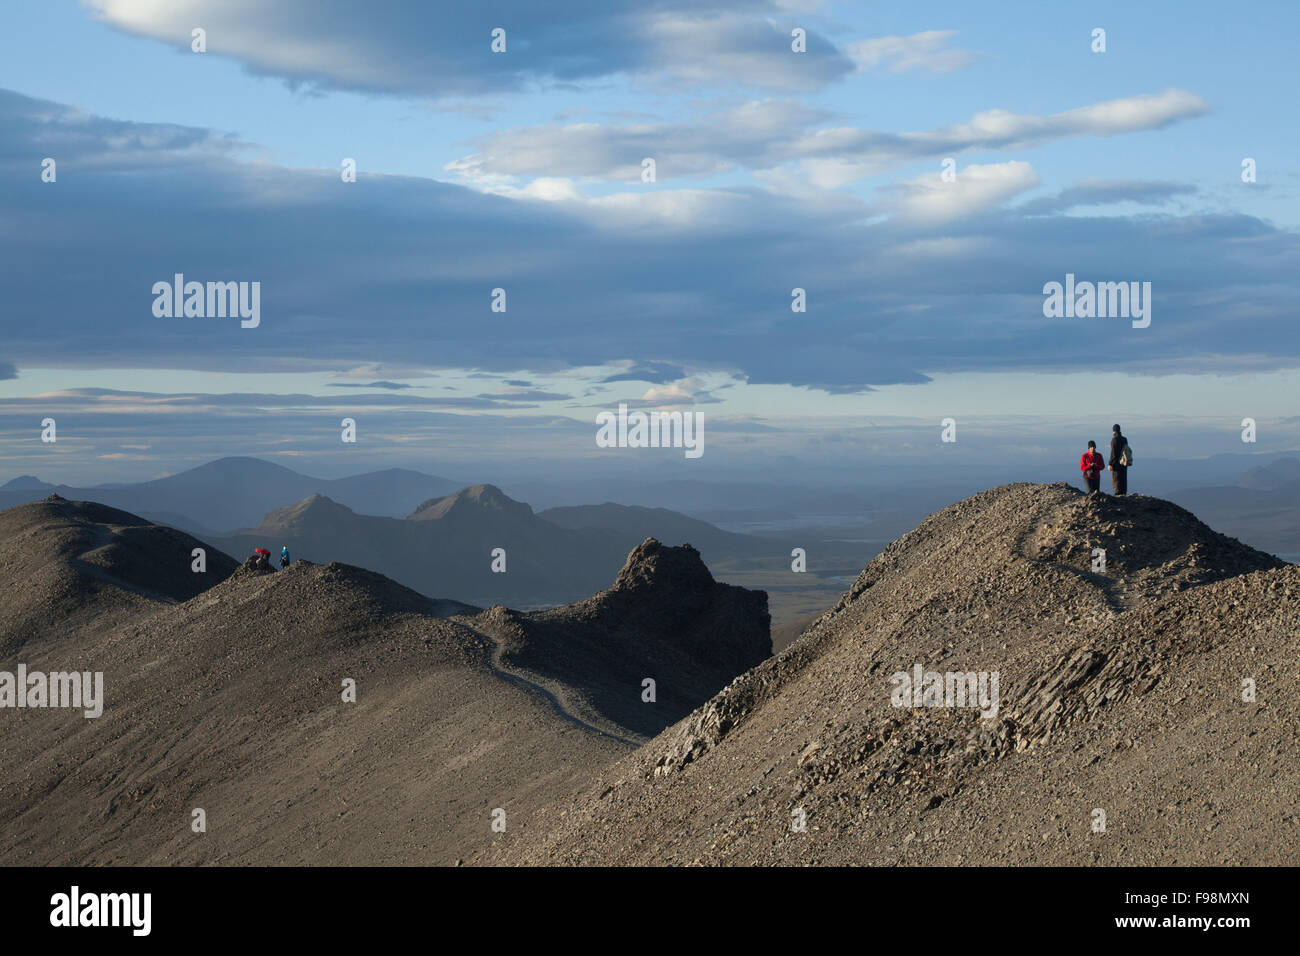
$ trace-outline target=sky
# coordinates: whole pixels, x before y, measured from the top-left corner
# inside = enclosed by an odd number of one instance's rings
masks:
[[[974,5],[695,0],[456,4],[325,0],[15,0],[4,6],[0,62],[0,479],[24,473],[73,484],[158,477],[227,454],[254,454],[327,476],[395,466],[462,474],[544,460],[586,470],[610,459],[686,473],[749,472],[773,461],[860,469],[893,459],[942,464],[968,448],[979,457],[1061,457],[1123,420],[1152,456],[1300,448],[1300,336],[1294,334],[1300,271],[1300,135],[1294,122],[1296,4],[1259,2],[1245,12],[1199,2]],[[598,448],[595,415],[620,405],[696,413],[705,420],[706,454],[692,462],[673,449]],[[185,280],[259,283],[260,319],[157,315],[155,283]],[[1045,285],[1077,281],[1149,284],[1150,320],[1044,315]],[[1258,422],[1257,443],[1242,446],[1242,418]],[[340,442],[341,418],[357,422],[357,442]],[[941,442],[942,418],[957,421],[957,443]],[[44,418],[57,420],[57,442],[41,441]]]

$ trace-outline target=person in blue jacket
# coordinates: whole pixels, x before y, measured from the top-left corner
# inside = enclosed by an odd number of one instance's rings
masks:
[[[283,546],[280,555],[280,564],[281,568],[287,568],[290,563],[290,554],[287,546]]]

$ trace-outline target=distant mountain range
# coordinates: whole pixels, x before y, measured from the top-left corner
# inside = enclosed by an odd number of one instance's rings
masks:
[[[1300,482],[1300,460],[1288,457],[1278,459],[1265,465],[1254,467],[1243,474],[1235,483],[1239,486],[1245,488],[1268,490],[1278,490]]]
[[[1172,500],[1202,516],[1207,522],[1257,547],[1294,559],[1300,551],[1300,459],[1281,458],[1267,465],[1253,468],[1241,475],[1233,484],[1172,490],[1166,494]]]
[[[342,561],[373,569],[422,593],[446,596],[480,606],[500,604],[522,607],[558,604],[577,600],[605,586],[619,570],[629,552],[648,537],[696,547],[709,560],[781,554],[781,545],[744,535],[733,534],[672,511],[609,504],[555,509],[540,514],[491,485],[478,485],[425,501],[401,519],[358,514],[325,495],[315,494],[292,505],[271,511],[256,527],[224,535],[209,535],[206,540],[240,558],[256,547],[289,548],[291,555],[319,562]]]
[[[692,544],[710,565],[728,561],[788,569],[790,547],[782,541],[729,532],[672,510],[610,503],[555,508],[539,513],[489,483],[462,488],[442,477],[395,469],[330,480],[315,478],[257,458],[231,456],[172,476],[138,484],[84,487],[54,485],[27,474],[0,485],[0,508],[39,500],[54,492],[65,499],[93,501],[186,531],[242,560],[254,547],[289,548],[292,555],[321,563],[339,561],[373,569],[423,594],[440,595],[477,605],[548,606],[578,600],[609,584],[630,551],[649,537],[673,544]],[[504,551],[504,573],[493,570],[496,549]],[[841,545],[823,550],[845,552],[854,548]]]
[[[51,484],[29,475],[16,478],[0,486],[0,509],[36,500],[53,492],[71,500],[92,500],[192,532],[208,534],[256,525],[269,511],[317,494],[327,495],[334,501],[369,514],[397,517],[410,513],[420,502],[455,491],[460,485],[448,479],[403,469],[391,469],[331,480],[306,476],[283,466],[252,457],[225,457],[165,478],[134,484],[83,487]]]
[[[672,509],[612,503],[553,507],[538,512],[489,483],[462,487],[443,477],[396,468],[339,479],[319,479],[258,458],[223,458],[175,475],[137,484],[78,487],[51,484],[29,474],[0,485],[0,508],[40,499],[53,492],[72,500],[92,500],[183,530],[241,559],[254,547],[289,548],[294,556],[321,562],[340,561],[374,569],[411,588],[479,605],[548,606],[577,600],[603,587],[618,570],[626,554],[649,536],[671,544],[691,544],[721,579],[769,589],[774,618],[783,623],[831,602],[834,590],[809,603],[802,588],[835,588],[889,541],[935,510],[941,490],[931,488],[825,495],[796,521],[755,522],[752,534],[742,519],[732,531]],[[1217,487],[1170,486],[1163,493],[1250,544],[1292,558],[1300,549],[1300,459],[1282,456]],[[791,549],[806,548],[811,568],[828,578],[790,574]],[[705,501],[699,486],[683,482],[678,489],[685,501]],[[497,549],[504,551],[505,574],[492,570]],[[744,515],[745,494],[737,493],[735,514]],[[1151,476],[1134,473],[1134,491]]]
[[[445,596],[480,606],[499,604],[522,606],[563,603],[589,595],[611,581],[631,548],[623,547],[623,536],[592,530],[576,531],[559,527],[536,516],[528,505],[511,499],[494,486],[481,484],[420,503],[404,518],[361,515],[324,495],[314,494],[290,506],[271,511],[256,527],[207,539],[230,554],[242,557],[261,545],[277,553],[286,545],[293,556],[317,562],[342,561],[375,570],[424,594]]]

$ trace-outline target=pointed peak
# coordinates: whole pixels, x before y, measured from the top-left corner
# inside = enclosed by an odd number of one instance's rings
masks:
[[[263,518],[262,527],[283,527],[301,523],[308,520],[323,520],[353,516],[351,509],[320,493],[315,493],[294,504],[271,511]]]
[[[496,512],[521,517],[531,517],[533,513],[529,505],[510,498],[496,486],[491,484],[480,484],[461,489],[447,496],[426,500],[407,517],[419,520],[436,520],[455,514],[480,513],[484,511]]]
[[[41,490],[53,488],[55,485],[41,480],[35,476],[31,475],[21,475],[11,480],[0,486],[0,490]]]

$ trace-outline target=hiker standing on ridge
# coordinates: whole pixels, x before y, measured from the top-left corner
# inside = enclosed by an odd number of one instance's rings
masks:
[[[1087,450],[1081,457],[1080,467],[1084,477],[1086,491],[1090,494],[1099,493],[1100,485],[1100,472],[1105,465],[1105,461],[1097,450],[1095,441],[1089,441]]]
[[[280,566],[282,569],[288,567],[290,563],[290,555],[286,544],[285,546],[282,546],[282,550],[280,554]]]
[[[1111,440],[1108,467],[1111,473],[1114,494],[1118,496],[1127,495],[1127,470],[1131,462],[1131,454],[1126,437],[1122,434],[1120,424],[1113,424],[1113,436]]]

